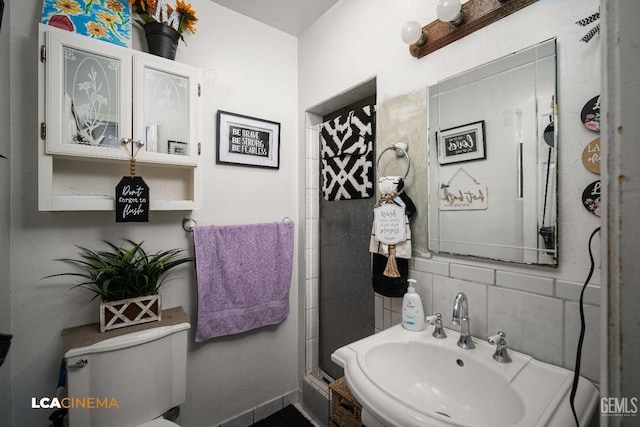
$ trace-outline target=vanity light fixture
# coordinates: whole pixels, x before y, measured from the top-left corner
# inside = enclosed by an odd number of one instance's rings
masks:
[[[401,32],[402,40],[408,44],[411,55],[415,57],[420,58],[499,20],[539,0],[469,0],[462,4],[460,0],[440,0],[436,6],[437,19],[421,28],[417,21],[411,21],[404,25]]]
[[[462,9],[462,5],[460,0],[440,0],[436,7],[436,14],[439,20],[443,22],[447,22],[456,27],[461,26],[464,22],[465,18],[465,14]]]
[[[414,44],[418,46],[422,46],[426,43],[427,39],[426,33],[422,29],[422,27],[419,22],[415,21],[410,21],[403,25],[401,32],[401,37],[404,42],[409,45]]]

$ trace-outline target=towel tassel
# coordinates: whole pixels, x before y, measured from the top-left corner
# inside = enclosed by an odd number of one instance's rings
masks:
[[[395,245],[389,245],[389,255],[386,267],[383,273],[386,277],[396,278],[401,277],[398,268],[395,255]]]

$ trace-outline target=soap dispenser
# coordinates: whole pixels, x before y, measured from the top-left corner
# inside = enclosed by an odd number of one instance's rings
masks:
[[[425,316],[420,295],[415,292],[415,287],[413,286],[417,281],[413,279],[408,279],[409,285],[407,291],[403,297],[402,312],[402,324],[405,329],[412,331],[423,331],[425,324]]]

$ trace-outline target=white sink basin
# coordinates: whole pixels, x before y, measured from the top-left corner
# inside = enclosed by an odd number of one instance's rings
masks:
[[[333,353],[332,360],[345,368],[345,376],[351,390],[363,407],[363,420],[368,427],[383,426],[412,427],[439,426],[533,427],[576,426],[568,402],[574,372],[535,360],[529,356],[510,350],[512,363],[497,363],[492,357],[496,346],[474,339],[477,348],[465,351],[456,345],[460,333],[446,329],[448,338],[439,341],[431,336],[432,326],[421,332],[410,332],[398,325],[380,333],[343,347]],[[581,378],[575,402],[582,426],[586,425],[597,403],[598,392],[590,382]]]

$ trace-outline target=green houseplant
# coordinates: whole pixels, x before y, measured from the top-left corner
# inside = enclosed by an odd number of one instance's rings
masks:
[[[109,250],[94,250],[79,246],[80,252],[80,259],[63,258],[56,260],[73,264],[85,271],[54,274],[46,277],[69,276],[83,278],[82,282],[75,285],[89,290],[94,294],[91,300],[98,298],[102,300],[100,308],[100,325],[101,331],[153,321],[161,320],[161,296],[158,291],[167,282],[167,273],[172,269],[182,264],[193,261],[193,258],[182,256],[183,249],[171,249],[149,254],[142,246],[143,242],[138,243],[125,239],[129,246],[119,246],[104,240]]]

